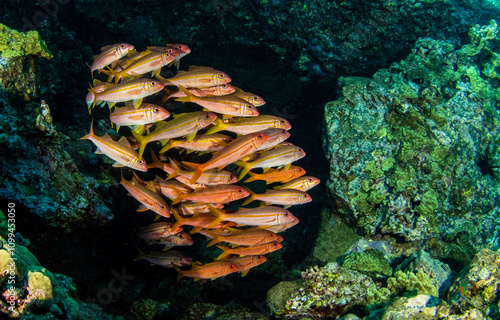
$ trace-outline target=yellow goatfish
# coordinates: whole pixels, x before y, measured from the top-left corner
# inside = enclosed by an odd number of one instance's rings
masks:
[[[143,158],[139,158],[136,151],[131,146],[127,139],[123,137],[118,141],[114,141],[107,133],[101,137],[96,136],[93,131],[93,119],[90,128],[90,133],[79,139],[86,139],[92,141],[97,147],[96,154],[103,154],[116,161],[113,165],[115,167],[121,167],[126,166],[141,171],[145,172],[149,169],[146,162]]]
[[[196,136],[193,140],[189,141],[186,139],[170,139],[165,145],[159,152],[164,153],[172,148],[179,148],[186,149],[187,153],[190,153],[194,151],[203,152],[213,152],[218,151],[225,147],[227,144],[233,140],[233,138],[222,134],[213,134],[209,135],[205,134],[205,135]],[[218,119],[214,120],[217,121]]]
[[[233,97],[232,95],[218,96],[214,96],[198,97],[192,94],[182,86],[178,86],[187,96],[174,99],[177,101],[184,102],[190,102],[195,103],[203,107],[208,110],[218,113],[226,115],[238,116],[245,117],[254,117],[259,115],[258,110],[251,104],[244,100],[237,97]]]
[[[215,122],[215,126],[211,127],[207,132],[207,134],[212,134],[223,130],[236,133],[242,135],[254,132],[265,130],[271,128],[277,128],[287,130],[291,129],[291,126],[288,121],[282,118],[270,115],[257,115],[259,116],[248,118],[239,118],[231,122],[225,122],[218,118]]]
[[[158,121],[154,131],[144,136],[139,135],[132,131],[133,136],[140,142],[139,153],[139,157],[142,157],[146,145],[150,142],[174,138],[178,138],[184,136],[188,136],[188,141],[191,141],[195,136],[197,131],[213,123],[217,117],[217,115],[211,112],[197,111],[175,116],[171,121]]]
[[[268,189],[265,193],[261,194],[257,194],[250,191],[250,197],[242,204],[243,206],[250,203],[255,200],[259,200],[265,202],[266,205],[271,204],[280,205],[284,205],[286,210],[289,206],[311,202],[312,198],[305,192],[293,189],[284,189],[278,190]]]
[[[192,183],[196,182],[203,172],[209,169],[217,168],[221,169],[226,166],[239,160],[252,153],[264,143],[268,140],[268,135],[258,132],[242,136],[234,140],[221,150],[215,152],[210,160],[203,164],[192,163],[183,161],[182,163],[193,169],[196,171],[193,175],[190,182]]]
[[[237,212],[229,213],[225,213],[213,207],[210,207],[210,213],[217,217],[210,223],[209,228],[218,223],[223,221],[228,222],[234,222],[238,224],[257,226],[263,226],[283,224],[294,221],[296,218],[291,212],[283,208],[274,206],[263,206],[265,207],[251,208],[253,209],[240,208]]]
[[[201,97],[212,96],[218,96],[227,95],[235,92],[235,87],[227,83],[225,84],[210,87],[200,88],[195,88],[185,89],[195,96]],[[186,95],[181,89],[168,95],[166,99],[168,100],[170,98],[185,97]]]
[[[174,65],[177,69],[179,69],[180,63],[180,59],[185,56],[191,52],[191,50],[187,45],[183,44],[166,44],[166,47],[157,47],[151,46],[147,47],[147,50],[154,51],[158,51],[172,53],[174,49],[180,52],[176,54]]]
[[[140,180],[134,173],[134,177],[129,181],[124,179],[123,174],[120,183],[127,190],[129,194],[141,203],[141,204],[137,210],[139,212],[147,211],[149,209],[162,216],[169,218],[170,216],[170,210],[165,201],[156,191],[154,184],[150,181],[146,186],[140,185]],[[174,230],[178,228],[178,226],[172,227]]]
[[[90,67],[91,72],[104,68],[104,67],[117,61],[124,56],[128,54],[129,51],[133,51],[135,47],[130,44],[126,43],[117,43],[119,44],[109,45],[101,48],[102,52],[94,57],[94,61]]]
[[[259,96],[252,93],[246,92],[238,88],[236,88],[236,92],[232,95],[238,97],[245,100],[250,103],[256,107],[262,106],[266,103],[263,98]]]
[[[310,176],[302,176],[304,177],[299,177],[290,181],[287,183],[280,186],[277,186],[273,188],[275,189],[294,189],[302,191],[306,191],[312,188],[320,183],[320,181],[318,178]]]
[[[129,81],[114,85],[100,93],[96,92],[92,87],[91,89],[94,95],[94,99],[91,105],[87,102],[90,108],[93,108],[97,102],[102,101],[107,102],[110,108],[118,102],[133,101],[133,105],[137,108],[141,105],[143,98],[156,93],[163,89],[163,85],[156,80],[146,79],[134,79]]]
[[[243,168],[239,174],[238,180],[244,177],[251,169],[256,168],[266,168],[275,167],[283,165],[285,166],[285,170],[289,168],[291,163],[305,156],[303,149],[293,145],[281,145],[273,149],[261,152],[256,160],[248,162],[237,161],[239,162],[235,163]]]
[[[175,76],[170,78],[166,79],[158,75],[155,78],[162,82],[163,85],[168,86],[175,86],[177,87],[182,86],[187,89],[192,88],[199,88],[210,87],[230,82],[231,78],[223,72],[214,69],[209,67],[197,66],[190,66],[188,71],[179,70]]]
[[[202,184],[204,189],[205,186],[211,186],[225,184],[232,184],[237,182],[237,176],[230,172],[225,170],[210,169],[203,172],[197,181],[198,184]],[[180,177],[187,179],[188,183],[192,178],[192,177],[195,172],[191,170],[189,171],[180,169],[180,164],[175,160],[169,159],[169,165],[175,172],[170,173],[167,179],[170,179],[174,177],[181,182],[185,183],[183,179],[177,179]],[[200,189],[198,187],[192,189]]]
[[[117,132],[121,126],[131,126],[131,129],[140,134],[144,131],[144,125],[169,118],[170,114],[167,110],[157,105],[147,103],[143,103],[137,110],[131,102],[126,102],[125,107],[115,108],[110,115],[110,121],[116,125]]]
[[[115,83],[118,83],[121,78],[128,79],[135,76],[140,76],[146,73],[153,71],[152,76],[159,74],[162,67],[174,62],[177,54],[174,52],[171,53],[158,51],[153,51],[141,57],[134,61],[119,73],[111,69],[109,70],[115,79]]]

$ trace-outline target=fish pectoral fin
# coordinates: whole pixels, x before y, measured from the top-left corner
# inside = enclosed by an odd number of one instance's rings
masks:
[[[196,136],[197,131],[196,133],[196,131],[190,134],[186,137],[186,141],[189,142],[193,141]]]
[[[142,104],[143,98],[138,98],[140,99],[135,99],[133,100],[133,104],[135,108],[135,109],[140,108],[138,107]]]
[[[241,272],[241,277],[243,277],[248,273],[249,269],[247,270],[245,270]]]
[[[145,205],[141,204],[136,211],[139,212],[143,212],[149,210]]]
[[[164,248],[163,246],[162,251],[166,251],[172,248],[174,246],[170,245],[164,245]]]
[[[125,165],[118,162],[115,162],[112,166],[116,168],[126,167],[125,166]]]

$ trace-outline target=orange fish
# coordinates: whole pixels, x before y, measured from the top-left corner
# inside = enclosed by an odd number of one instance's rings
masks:
[[[166,44],[166,47],[152,47],[154,46],[147,47],[148,50],[153,51],[161,51],[165,52],[172,53],[172,50],[176,50],[179,52],[176,57],[175,60],[174,64],[177,69],[179,69],[180,63],[180,59],[185,56],[191,52],[191,50],[187,45],[183,44]]]
[[[162,252],[152,252],[148,254],[145,254],[139,251],[139,256],[133,260],[136,261],[143,259],[153,264],[165,267],[182,266],[189,266],[192,259],[185,256],[182,253],[174,251]]]
[[[264,180],[268,184],[276,182],[287,182],[299,177],[303,176],[306,172],[304,169],[298,166],[292,166],[287,169],[283,168],[279,169],[271,169],[261,174],[250,172],[247,173],[251,176],[243,182],[247,183],[258,180]]]
[[[255,151],[259,147],[268,139],[268,135],[258,132],[239,137],[231,142],[221,150],[214,153],[209,161],[203,164],[192,163],[188,162],[181,162],[184,164],[196,170],[196,171],[191,180],[191,183],[195,183],[202,173],[208,169],[217,168],[221,169],[226,166],[239,160]]]
[[[216,246],[224,252],[218,256],[215,260],[219,260],[224,258],[232,254],[243,256],[248,256],[263,255],[268,253],[273,252],[282,248],[282,243],[275,241],[261,245],[252,247],[241,247],[229,248],[225,246],[220,245]]]
[[[230,115],[244,117],[254,117],[259,115],[258,111],[253,105],[242,99],[231,95],[217,96],[213,96],[199,97],[192,94],[188,91],[182,86],[178,86],[184,93],[187,96],[174,99],[180,102],[190,102],[195,103],[203,107],[208,110],[225,115]]]
[[[284,205],[286,210],[289,206],[311,202],[312,198],[305,192],[293,189],[282,189],[278,190],[268,189],[265,193],[261,194],[257,194],[250,191],[251,195],[242,205],[246,205],[250,203],[255,200],[263,201],[266,205],[271,204],[280,205]]]
[[[125,107],[115,108],[110,115],[110,121],[116,125],[118,131],[121,126],[132,126],[132,130],[140,133],[145,130],[143,125],[166,119],[170,116],[169,112],[163,108],[154,104],[144,103],[137,109],[131,102],[126,102]]]
[[[180,202],[174,209],[178,212],[183,216],[191,216],[195,214],[196,213],[208,213],[210,212],[209,208],[209,204],[218,209],[219,209],[223,208],[224,204],[211,204],[192,202]]]
[[[91,89],[94,95],[94,99],[89,108],[93,108],[98,101],[106,101],[110,108],[118,102],[133,101],[133,105],[137,108],[141,105],[143,98],[156,93],[163,89],[163,85],[155,80],[140,78],[142,79],[135,79],[114,85],[99,93],[92,88]]]
[[[227,83],[231,82],[231,78],[225,73],[214,69],[209,67],[197,66],[190,66],[187,71],[178,70],[176,76],[166,79],[158,75],[156,77],[163,85],[168,86],[174,86],[178,87],[181,86],[187,89],[192,88],[199,88],[210,87]]]
[[[228,235],[218,235],[208,230],[204,231],[213,238],[207,245],[207,248],[217,243],[221,242],[225,242],[237,245],[248,246],[254,246],[259,245],[278,240],[278,235],[268,230],[261,229],[257,228],[251,228],[243,230],[240,230],[229,228],[232,234]]]
[[[198,179],[196,184],[202,184],[202,189],[206,186],[212,186],[224,184],[230,184],[238,182],[236,175],[230,172],[225,170],[210,169],[205,171],[204,171]],[[170,167],[174,169],[174,173],[169,174],[168,179],[175,177],[175,178],[182,177],[187,180],[190,181],[195,173],[194,171],[181,170],[178,163],[174,160],[170,160]],[[193,188],[194,189],[198,189],[201,187]]]
[[[247,274],[250,269],[259,265],[263,263],[267,260],[265,256],[261,255],[257,255],[259,256],[254,256],[236,257],[228,258],[223,261],[225,261],[234,263],[238,268],[238,271],[241,272],[241,277],[243,277]]]
[[[89,89],[88,91],[89,91],[86,97],[86,102],[88,106],[89,111],[89,115],[91,112],[91,106],[94,101],[95,97],[94,93],[100,93],[108,89],[114,85],[115,84],[104,82],[102,82],[96,79],[94,79],[93,84],[94,82],[93,90]]]
[[[107,134],[101,137],[96,136],[93,131],[93,119],[92,121],[90,131],[90,133],[79,139],[87,139],[93,142],[97,147],[96,153],[101,153],[116,161],[113,165],[115,167],[121,167],[125,166],[144,172],[148,170],[147,165],[144,159],[138,157],[137,152],[133,150],[128,141],[124,136],[119,141],[115,141]]]
[[[245,188],[237,185],[229,184],[223,184],[221,185],[208,186],[205,188],[196,190],[191,192],[187,194],[181,194],[180,196],[173,200],[172,204],[174,205],[182,201],[188,200],[198,202],[207,203],[211,203],[224,204],[241,199],[246,197],[251,193]]]
[[[161,196],[156,193],[154,185],[150,182],[145,186],[141,185],[139,181],[140,180],[135,174],[131,181],[124,180],[122,173],[122,178],[120,182],[129,193],[133,197],[141,203],[140,207],[136,210],[139,212],[145,211],[149,209],[164,217],[170,217],[170,211],[165,201]],[[180,226],[171,226],[175,230]]]
[[[222,229],[236,226],[236,223],[230,222],[225,222],[219,221],[221,222],[212,223],[215,218],[212,214],[208,213],[195,213],[192,217],[188,218],[183,217],[179,216],[175,209],[171,209],[176,221],[172,227],[175,228],[186,225],[194,227],[195,228],[189,232],[193,234],[197,232],[202,229],[214,228],[218,229]]]
[[[263,226],[283,224],[294,221],[296,218],[292,213],[285,209],[274,206],[263,206],[265,207],[251,208],[252,209],[241,208],[237,211],[232,213],[225,213],[215,208],[210,207],[210,213],[217,217],[208,225],[210,227],[222,221],[227,221],[234,222],[239,224],[257,226]]]
[[[294,226],[299,223],[299,219],[296,218],[295,220],[290,222],[278,225],[266,226],[261,226],[260,228],[271,231],[277,234],[278,233],[282,232]]]
[[[150,225],[141,229],[138,234],[139,238],[143,239],[147,241],[155,239],[167,237],[173,235],[182,231],[182,228],[172,229],[174,223],[170,222],[158,222]]]
[[[90,67],[91,72],[104,68],[104,67],[117,61],[121,58],[128,54],[129,52],[134,50],[134,46],[127,43],[118,43],[113,45],[109,45],[101,48],[102,52],[94,57],[94,61]]]
[[[189,270],[181,270],[175,266],[174,267],[178,273],[177,282],[183,277],[190,277],[195,279],[195,281],[202,279],[202,280],[219,278],[238,271],[237,267],[234,263],[228,262],[214,262],[203,265],[195,265]]]
[[[162,170],[170,176],[174,177],[180,182],[188,187],[192,189],[197,189],[206,187],[205,185],[197,183],[192,184],[189,179],[183,176],[176,173],[176,169],[166,163],[159,161],[155,154],[151,149],[151,154],[153,161],[153,163],[148,164],[148,168],[157,168]],[[172,199],[178,196],[174,189],[172,194],[176,194]],[[160,187],[164,183],[160,181],[157,181]],[[181,187],[177,189],[182,189]]]
[[[320,181],[318,178],[310,176],[305,176],[294,179],[284,185],[274,187],[274,189],[294,189],[302,191],[306,191],[312,188],[320,183]]]
[[[201,97],[212,96],[218,96],[227,95],[235,92],[235,88],[231,85],[227,83],[211,87],[199,88],[191,88],[186,90],[195,96]],[[186,97],[186,95],[181,89],[168,95],[165,101],[171,98]]]

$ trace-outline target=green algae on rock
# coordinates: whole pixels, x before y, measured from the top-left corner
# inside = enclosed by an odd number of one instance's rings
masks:
[[[436,256],[453,258],[464,263],[485,244],[491,241],[498,224],[494,218],[500,211],[496,204],[500,196],[499,181],[479,168],[478,155],[485,154],[485,149],[494,150],[488,155],[492,159],[498,159],[497,149],[500,144],[499,113],[495,108],[498,88],[492,78],[481,73],[487,62],[493,67],[500,52],[500,38],[496,22],[492,21],[489,26],[470,28],[471,44],[456,49],[452,43],[427,38],[418,40],[410,55],[404,60],[374,74],[373,79],[354,77],[340,78],[343,98],[325,104],[324,150],[330,162],[330,179],[328,186],[337,213],[346,221],[355,226],[367,237],[379,233],[400,237],[406,241],[433,240],[426,245]],[[463,234],[458,227],[468,220],[477,232],[469,236]],[[459,248],[455,246],[459,237],[464,245]],[[470,78],[477,73],[480,80]]]
[[[11,29],[0,23],[0,86],[19,95],[23,95],[25,99],[29,100],[29,98],[37,94],[36,63],[36,57],[41,57],[52,60],[53,56],[46,44],[41,38],[37,31],[30,31],[24,33]]]

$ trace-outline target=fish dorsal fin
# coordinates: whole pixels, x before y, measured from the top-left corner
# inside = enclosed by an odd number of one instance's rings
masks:
[[[123,137],[121,137],[118,141],[118,143],[125,147],[132,149],[132,148],[129,141],[128,140],[124,135]]]
[[[110,134],[106,133],[100,138],[103,140],[107,142],[116,142],[108,135]]]
[[[216,70],[211,67],[205,66],[200,66],[190,65],[188,71],[192,72],[195,71],[206,71],[211,70],[209,71],[214,71]]]
[[[156,193],[156,189],[153,181],[148,181],[147,183],[146,181],[145,187],[151,191],[152,191]]]

